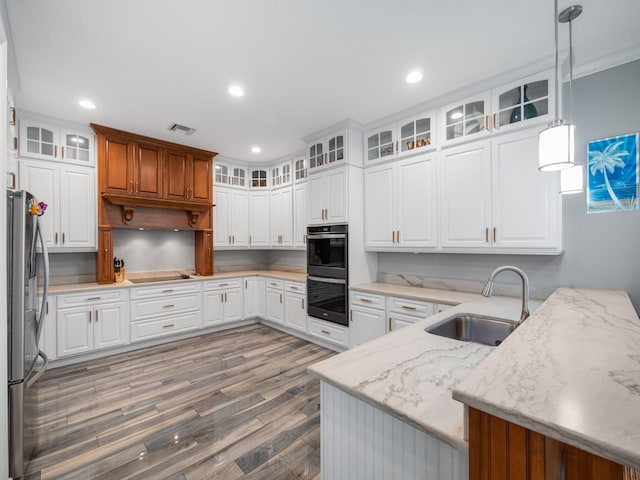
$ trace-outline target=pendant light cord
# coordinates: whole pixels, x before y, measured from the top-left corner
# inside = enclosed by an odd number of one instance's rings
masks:
[[[558,47],[558,0],[554,0],[554,25],[555,29],[554,46],[555,83],[555,122],[553,123],[558,123],[559,119],[559,82]]]
[[[572,20],[569,20],[569,62],[570,84],[569,83],[570,92],[569,119],[569,123],[573,124],[573,108],[574,104],[573,81],[573,60],[572,37]]]

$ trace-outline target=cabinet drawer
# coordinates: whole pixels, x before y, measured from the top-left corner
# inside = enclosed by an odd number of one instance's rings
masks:
[[[426,318],[434,314],[434,303],[411,300],[398,297],[387,297],[387,310],[390,312],[396,312],[418,317],[421,318]]]
[[[193,312],[185,314],[164,318],[130,323],[130,330],[131,342],[135,342],[174,334],[199,328],[201,324],[200,312]]]
[[[174,295],[192,293],[196,293],[201,291],[201,282],[193,281],[179,284],[167,284],[145,287],[131,288],[131,299],[135,299],[159,297],[165,297],[168,295]]]
[[[284,289],[284,280],[271,278],[267,278],[266,281],[266,288]]]
[[[440,313],[455,306],[455,305],[446,304],[440,303],[434,305],[434,314]]]
[[[228,278],[230,279],[212,280],[204,282],[204,290],[212,290],[234,288],[239,288],[241,285],[241,278]]]
[[[350,298],[352,305],[356,305],[368,307],[370,308],[385,309],[385,296],[373,294],[358,292],[360,291],[351,291]]]
[[[309,333],[314,336],[323,338],[328,341],[348,348],[348,330],[346,327],[314,318],[309,317],[308,327],[309,329]]]
[[[108,290],[96,291],[78,293],[57,295],[57,308],[61,308],[92,305],[98,303],[104,303],[128,301],[129,295],[128,289],[124,288],[116,288]]]
[[[299,282],[287,281],[285,283],[285,287],[284,287],[287,292],[306,294],[306,288],[305,284]]]
[[[181,313],[193,310],[200,310],[201,306],[201,294],[191,294],[193,295],[173,296],[168,296],[164,298],[145,300],[138,300],[131,302],[131,322],[139,321],[138,320],[160,315],[171,315],[175,313]]]

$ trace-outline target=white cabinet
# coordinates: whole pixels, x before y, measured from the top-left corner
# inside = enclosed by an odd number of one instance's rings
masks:
[[[297,183],[301,182],[305,182],[308,175],[307,161],[304,156],[300,157],[296,156],[293,161],[294,175],[294,182]]]
[[[202,327],[203,307],[201,289],[201,282],[194,281],[174,284],[162,284],[132,288],[130,294],[132,300],[130,304],[130,336],[132,342],[142,341],[171,335],[197,329]]]
[[[247,319],[258,317],[264,318],[266,314],[265,305],[265,281],[264,277],[254,276],[244,278],[244,318]]]
[[[249,185],[250,189],[265,189],[269,187],[268,176],[268,168],[264,167],[253,167],[249,169],[250,180],[249,178]]]
[[[270,206],[270,223],[271,245],[275,247],[293,247],[293,191],[292,187],[285,187],[271,191]]]
[[[444,150],[439,162],[442,246],[453,251],[483,251],[489,253],[511,253],[556,254],[562,252],[561,218],[562,212],[561,198],[559,194],[559,175],[539,172],[537,168],[537,130],[526,130],[496,137],[489,141],[477,142]]]
[[[270,246],[270,191],[251,191],[249,194],[249,247],[260,247],[265,248]]]
[[[427,318],[436,313],[436,307],[433,303],[424,301],[412,300],[400,297],[386,297],[387,328],[389,332],[402,328],[419,320]]]
[[[32,160],[26,160],[20,159],[20,188],[30,191],[39,201],[43,201],[48,204],[46,212],[42,219],[47,245],[51,250],[81,251],[92,250],[96,248],[97,215],[96,210],[96,185],[94,168],[84,167]]]
[[[310,176],[308,184],[308,200],[309,224],[340,223],[344,223],[348,222],[347,201],[346,195],[347,189],[347,170],[343,168],[339,168],[320,172]]]
[[[285,284],[285,310],[284,314],[285,322],[285,326],[299,331],[306,332],[307,328],[306,294],[304,283],[288,281]]]
[[[283,282],[271,279],[267,279],[266,284],[266,319],[279,324],[284,325],[284,293],[283,289],[284,287]]]
[[[294,185],[293,190],[293,244],[294,248],[305,248],[307,236],[306,230],[307,226],[307,182]]]
[[[239,321],[243,319],[243,298],[242,279],[237,278],[223,280],[207,281],[204,283],[203,302],[203,322],[205,326],[210,326],[214,325]]]
[[[271,184],[272,188],[284,186],[291,185],[293,180],[292,169],[292,165],[291,161],[285,161],[271,167]]]
[[[308,147],[308,154],[309,168],[310,172],[322,167],[335,165],[347,162],[347,129],[341,129],[312,142]]]
[[[555,99],[551,86],[553,81],[553,70],[547,70],[523,79],[493,89],[440,108],[441,142],[442,146],[450,145],[473,139],[478,139],[487,135],[548,122],[554,116],[553,107]]]
[[[43,160],[54,160],[88,166],[95,166],[95,137],[91,131],[78,128],[68,128],[24,116],[19,119],[20,130],[19,153],[20,157],[25,157]]]
[[[349,330],[349,347],[353,348],[385,334],[385,297],[380,295],[352,291],[350,295]]]
[[[364,134],[365,164],[370,164],[378,161],[416,154],[435,149],[436,116],[435,111],[429,111],[377,129]]]
[[[214,170],[214,185],[229,186],[244,188],[247,186],[247,170],[245,167],[234,165],[221,161],[216,158]]]
[[[436,163],[434,153],[418,157],[367,169],[365,171],[365,245],[368,250],[379,251],[390,251],[398,249],[420,250],[438,247],[437,226]]]
[[[248,191],[242,190],[220,187],[215,188],[214,231],[214,245],[216,248],[239,247],[246,247],[249,243],[249,212]]]
[[[308,317],[308,332],[311,336],[341,347],[348,348],[349,342],[349,328],[344,326],[313,317]]]
[[[60,295],[57,302],[58,308],[56,313],[57,333],[56,345],[57,357],[62,357],[122,345],[129,344],[128,292],[122,288],[119,292],[98,291],[79,294]]]

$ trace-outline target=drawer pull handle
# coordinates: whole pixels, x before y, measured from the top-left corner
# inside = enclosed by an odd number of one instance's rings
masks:
[[[167,304],[169,305],[164,305],[163,308],[172,308],[176,305],[172,304]]]
[[[360,301],[364,303],[372,303],[372,300],[364,298],[360,298]]]
[[[292,290],[299,290],[298,287],[292,286],[288,287]]]
[[[329,335],[331,335],[331,332],[323,329],[323,330],[320,331],[323,333]]]
[[[218,285],[220,286],[218,287],[222,287],[230,285],[227,283],[222,283]]]
[[[170,293],[174,292],[174,289],[166,289],[161,292],[163,293]]]
[[[163,330],[165,328],[172,328],[176,325],[172,324],[167,324],[162,326]]]
[[[388,330],[391,331],[392,331],[392,319],[393,318],[389,317],[388,322]]]
[[[415,311],[416,309],[416,307],[408,306],[404,305],[400,308],[407,310]]]
[[[101,299],[101,297],[89,297],[91,298],[87,298],[86,301],[96,301]]]

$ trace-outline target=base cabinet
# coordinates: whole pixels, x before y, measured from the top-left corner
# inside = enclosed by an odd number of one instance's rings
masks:
[[[285,303],[284,310],[285,326],[303,332],[307,332],[307,322],[306,299],[305,288],[304,284],[297,282],[289,282],[285,282]]]
[[[101,295],[97,292],[93,292],[93,298],[98,298],[92,304],[67,308],[57,308],[57,334],[56,343],[57,357],[63,357],[121,345],[129,344],[129,319],[127,302],[108,303],[104,304],[96,303]],[[62,301],[58,301],[58,305],[64,306],[67,302],[67,296],[61,296]]]
[[[352,305],[350,313],[349,338],[349,347],[352,348],[384,335],[385,333],[385,311],[356,305]]]
[[[203,320],[204,326],[209,326],[243,320],[243,292],[241,278],[220,281],[209,281],[204,283],[203,304]]]
[[[267,286],[266,291],[266,319],[279,324],[284,325],[284,294],[282,288],[275,288]],[[269,280],[267,284],[272,283]]]
[[[243,319],[247,319],[265,316],[265,281],[264,277],[253,276],[251,277],[244,277],[243,281],[244,285],[243,301],[244,305]]]

